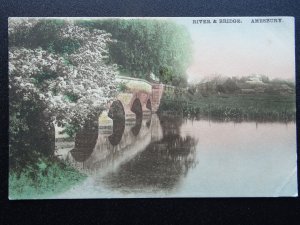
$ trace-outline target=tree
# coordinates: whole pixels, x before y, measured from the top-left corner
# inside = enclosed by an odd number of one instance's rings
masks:
[[[9,54],[9,80],[10,102],[10,158],[12,162],[23,160],[24,152],[31,152],[35,151],[45,153],[42,148],[48,144],[32,145],[40,137],[34,136],[40,134],[33,129],[41,130],[40,135],[46,137],[51,135],[44,135],[47,127],[55,121],[58,125],[66,125],[79,128],[84,126],[90,118],[94,118],[114,96],[116,92],[115,76],[117,72],[117,65],[107,64],[108,44],[112,42],[111,35],[101,30],[90,30],[75,25],[71,22],[59,20],[24,19],[9,19],[9,35],[10,39]],[[37,116],[32,118],[32,113]]]
[[[166,84],[171,83],[172,83],[172,70],[170,68],[166,67],[161,67],[159,71],[159,75],[160,81],[161,81]]]
[[[269,77],[265,75],[261,75],[261,79],[263,83],[269,83],[270,82]]]
[[[234,81],[230,78],[228,78],[224,83],[223,85],[222,85],[225,92],[228,93],[232,93],[238,90],[239,88],[236,83],[235,81]]]
[[[186,70],[191,60],[191,38],[188,32],[184,26],[179,25],[174,22],[166,20],[148,19],[104,19],[102,20],[88,20],[78,21],[77,24],[83,27],[102,29],[112,34],[113,38],[117,40],[117,41],[109,45],[110,53],[110,62],[118,64],[118,65],[122,73],[141,78],[147,78],[150,73],[154,73],[157,76],[161,76],[163,82],[174,84],[172,79],[179,80],[186,80]]]

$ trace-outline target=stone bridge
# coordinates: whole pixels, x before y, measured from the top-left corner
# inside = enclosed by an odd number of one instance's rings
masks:
[[[119,85],[120,92],[115,99],[107,104],[107,110],[103,111],[99,118],[99,127],[111,126],[114,120],[118,120],[118,122],[125,119],[126,121],[131,120],[133,121],[141,119],[145,116],[147,116],[152,113],[156,113],[159,107],[161,98],[164,90],[164,84],[159,84],[151,83],[145,80],[141,79],[121,76],[117,76],[117,81]]]
[[[93,151],[97,138],[99,134],[108,134],[110,143],[114,145],[118,143],[123,136],[118,133],[123,133],[124,127],[132,127],[132,132],[135,136],[139,133],[139,129],[142,120],[151,117],[152,113],[156,113],[159,107],[161,98],[164,90],[166,88],[164,84],[151,83],[145,80],[141,79],[121,76],[117,76],[116,78],[119,85],[119,93],[116,98],[107,104],[106,109],[101,114],[98,119],[98,129],[84,129],[76,134],[75,139],[67,136],[67,134],[59,134],[64,129],[56,126],[55,133],[56,144],[56,153],[59,155],[63,155],[71,150],[76,151],[80,149],[86,149],[85,152]]]
[[[151,141],[161,138],[161,133],[159,123],[156,113],[159,107],[161,98],[163,94],[175,100],[178,96],[178,88],[163,84],[151,83],[145,80],[136,78],[118,76],[116,77],[119,88],[119,94],[110,102],[106,105],[106,109],[102,111],[97,121],[92,121],[93,125],[82,129],[76,133],[75,137],[70,137],[66,134],[61,134],[62,128],[56,126],[55,143],[56,148],[55,153],[58,157],[73,159],[76,165],[81,165],[86,168],[95,169],[104,156],[106,162],[108,157],[116,158],[118,154],[122,155],[125,150],[130,156],[129,152],[136,152],[144,146],[148,145]],[[97,163],[90,158],[96,158]]]

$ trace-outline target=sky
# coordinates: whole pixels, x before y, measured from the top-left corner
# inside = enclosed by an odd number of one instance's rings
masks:
[[[195,18],[188,17],[186,18],[168,18],[178,23],[184,25],[191,34],[193,50],[193,59],[187,70],[188,78],[188,82],[200,81],[204,78],[216,74],[232,77],[233,76],[246,76],[252,74],[262,74],[266,75],[270,78],[277,78],[295,80],[295,56],[294,33],[294,18],[290,17],[268,17],[271,18],[282,18],[282,23],[251,23],[251,19],[256,18],[269,18],[267,17],[240,17],[242,23],[193,24],[192,20],[211,19],[217,19],[218,22],[220,18],[202,18],[204,17]]]

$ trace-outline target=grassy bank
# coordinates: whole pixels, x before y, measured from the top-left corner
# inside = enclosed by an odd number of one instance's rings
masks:
[[[10,169],[9,178],[9,199],[32,199],[47,198],[67,190],[74,185],[84,180],[87,177],[69,165],[63,162],[58,159],[52,159],[50,160],[45,158],[40,160],[36,164],[26,167],[21,173]]]
[[[180,98],[172,99],[163,97],[159,110],[159,113],[170,112],[182,114],[183,116],[199,118],[207,118],[219,120],[223,120],[227,119],[232,120],[245,120],[268,121],[291,121],[295,120],[296,110],[295,99],[295,95],[286,95],[256,94],[250,95],[221,95],[223,96],[214,95],[200,98],[188,99],[184,96]]]

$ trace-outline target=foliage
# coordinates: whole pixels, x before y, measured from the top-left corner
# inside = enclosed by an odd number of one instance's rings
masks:
[[[69,137],[74,138],[76,133],[80,130],[81,127],[75,124],[66,124],[64,128],[60,133],[61,134],[67,134],[68,136]]]
[[[107,56],[107,45],[110,41],[110,35],[100,30],[95,30],[91,32],[84,28],[75,26],[67,23],[56,32],[59,44],[61,40],[70,39],[80,42],[81,46],[74,52],[63,57],[59,54],[55,54],[41,48],[33,49],[29,49],[21,47],[10,46],[9,59],[10,86],[15,86],[16,92],[24,92],[24,99],[34,93],[38,95],[39,99],[46,102],[48,113],[54,116],[57,122],[62,124],[71,123],[75,120],[77,122],[83,123],[87,116],[93,111],[100,108],[112,97],[115,90],[114,83],[116,72],[116,66],[104,63]],[[37,23],[34,28],[41,24]],[[12,33],[19,31],[16,29]],[[46,24],[43,20],[42,24]]]
[[[128,88],[125,82],[119,82],[118,87],[118,91],[122,92],[126,92],[128,89]]]
[[[53,121],[60,125],[67,125],[81,127],[93,116],[98,114],[107,102],[113,98],[116,92],[115,76],[117,72],[116,65],[107,63],[108,53],[108,44],[112,42],[109,34],[101,30],[91,30],[75,25],[71,22],[60,20],[38,19],[20,19],[11,18],[9,22],[9,74],[10,108],[10,160],[17,162],[25,162],[29,160],[29,152],[43,152],[42,147],[52,145],[49,141],[52,132],[48,132],[46,126],[50,129]],[[43,140],[37,145],[32,144],[43,136]],[[23,152],[28,151],[28,155]]]
[[[238,90],[239,89],[236,83],[237,82],[235,82],[230,78],[228,78],[224,83],[222,86],[224,94],[225,93],[232,93]]]
[[[38,19],[28,18],[22,19],[18,18],[18,19],[13,18],[9,20],[9,46],[22,47],[29,49],[34,49],[41,48],[48,51],[50,53],[59,53],[60,55],[69,54],[80,48],[81,44],[78,39],[73,39],[69,37],[61,38],[60,30],[64,29],[68,23],[67,21],[59,19],[44,20]],[[14,32],[17,26],[18,31]]]
[[[9,151],[9,163],[12,168],[21,169],[27,164],[33,163],[38,157],[37,153],[43,153],[43,155],[48,156],[53,154],[55,133],[53,124],[49,115],[44,114],[46,107],[42,101],[36,100],[36,97],[20,101],[23,97],[22,93],[10,92],[16,95],[9,95],[10,101],[10,106],[9,110],[10,114],[9,120],[10,124],[9,129],[9,141],[10,146]]]
[[[22,172],[11,170],[9,174],[9,199],[31,199],[44,198],[67,190],[75,184],[83,181],[86,176],[78,171],[72,167],[64,163],[57,159],[52,159],[40,158],[38,161],[26,166]]]
[[[116,42],[110,44],[110,61],[119,65],[121,71],[132,76],[142,78],[149,79],[150,74],[153,73],[160,76],[161,80],[166,83],[171,83],[178,86],[181,83],[186,84],[186,76],[185,72],[191,60],[191,39],[185,27],[177,24],[171,21],[154,19],[105,19],[103,20],[86,20],[78,21],[79,26],[101,29],[111,33]]]
[[[161,79],[162,82],[166,84],[168,84],[171,80],[172,82],[172,70],[170,68],[166,67],[161,67],[159,70],[159,75]]]
[[[294,121],[296,112],[295,99],[294,95],[283,96],[278,94],[272,95],[268,94],[254,95],[231,95],[213,96],[190,99],[186,96],[175,99],[169,99],[165,97],[161,100],[159,111],[159,113],[170,112],[174,111],[185,116],[200,118],[205,118],[221,120],[233,120],[237,121],[244,120],[267,121]]]

